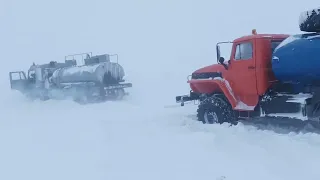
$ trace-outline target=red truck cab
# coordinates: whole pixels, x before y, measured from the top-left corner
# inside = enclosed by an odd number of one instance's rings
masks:
[[[259,97],[266,93],[271,84],[276,81],[271,68],[272,52],[281,42],[289,36],[285,34],[259,34],[253,33],[252,35],[244,36],[234,40],[232,43],[232,48],[230,57],[227,62],[224,61],[224,57],[220,57],[219,42],[217,45],[217,54],[218,64],[211,65],[197,70],[192,75],[192,79],[188,81],[193,92],[194,93],[193,98],[199,95],[209,95],[217,93],[223,93],[234,110],[243,111],[253,111],[258,103],[259,101]],[[180,97],[175,100],[182,99],[184,97]]]

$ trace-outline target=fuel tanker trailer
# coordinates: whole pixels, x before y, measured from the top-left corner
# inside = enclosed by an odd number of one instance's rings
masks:
[[[132,87],[132,83],[126,83],[124,79],[125,75],[124,68],[118,63],[118,55],[112,55],[107,54],[92,56],[92,53],[81,53],[83,54],[78,54],[66,56],[64,63],[59,63],[55,61],[52,61],[47,64],[37,65],[33,64],[29,69],[27,75],[22,71],[9,72],[11,87],[11,89],[18,90],[29,97],[36,99],[38,98],[43,100],[52,99],[65,99],[70,97],[77,102],[94,102],[108,100],[117,100],[122,99],[125,95],[129,94],[123,90],[126,88]],[[84,65],[78,66],[74,56],[81,56],[84,61]],[[109,58],[113,56],[116,56],[117,62],[111,62]],[[71,60],[66,57],[72,57]]]

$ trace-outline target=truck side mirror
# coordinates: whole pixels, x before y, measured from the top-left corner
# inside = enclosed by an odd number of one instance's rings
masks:
[[[225,59],[222,57],[220,57],[218,61],[219,61],[220,64],[224,64]]]
[[[222,57],[220,57],[218,61],[221,65],[223,65],[226,70],[228,70],[228,66],[225,64],[224,63],[225,59]]]

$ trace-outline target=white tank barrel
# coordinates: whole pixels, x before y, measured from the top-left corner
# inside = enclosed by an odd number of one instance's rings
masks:
[[[54,72],[50,78],[50,82],[55,84],[66,83],[90,82],[94,82],[106,84],[109,83],[113,83],[111,82],[107,82],[111,80],[116,81],[121,81],[124,76],[124,70],[122,66],[117,63],[109,62],[103,62],[103,63],[81,66],[75,66],[62,68],[55,71]]]

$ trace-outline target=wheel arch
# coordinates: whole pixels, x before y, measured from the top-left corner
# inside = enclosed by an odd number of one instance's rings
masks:
[[[220,97],[223,96],[231,106],[233,110],[235,108],[237,104],[237,100],[228,81],[224,79],[220,78],[214,78],[216,79],[208,80],[191,80],[189,81],[190,85],[194,92],[198,92],[204,94],[208,94],[206,95],[211,96],[215,95]]]

